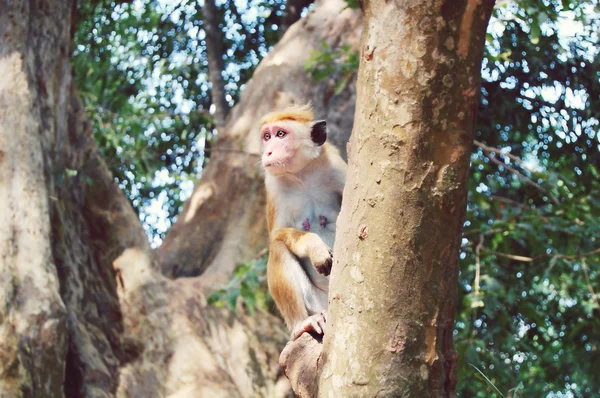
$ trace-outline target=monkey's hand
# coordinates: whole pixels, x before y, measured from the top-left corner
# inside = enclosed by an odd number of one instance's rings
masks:
[[[311,248],[309,252],[309,257],[313,265],[318,272],[323,275],[328,276],[331,272],[333,257],[331,248],[326,244],[322,240],[319,236],[315,234],[315,241]]]
[[[320,335],[324,335],[325,331],[326,323],[326,311],[322,311],[321,313],[310,316],[303,321],[298,324],[294,329],[292,333],[292,339],[295,340],[299,338],[304,332],[314,332]]]

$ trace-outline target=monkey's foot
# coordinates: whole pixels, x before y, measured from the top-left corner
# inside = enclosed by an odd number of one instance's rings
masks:
[[[326,311],[322,311],[321,313],[310,316],[303,321],[295,327],[292,333],[292,339],[295,340],[299,338],[304,332],[314,332],[320,335],[324,335],[325,331],[326,323]]]

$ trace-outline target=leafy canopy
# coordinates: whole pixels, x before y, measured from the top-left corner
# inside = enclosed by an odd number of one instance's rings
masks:
[[[459,296],[455,340],[459,356],[459,394],[466,397],[515,396],[591,396],[600,394],[599,316],[600,264],[600,150],[599,126],[600,74],[598,61],[600,24],[598,1],[519,0],[499,2],[489,27],[482,71],[483,81],[461,258]],[[143,0],[128,2],[79,1],[79,23],[75,38],[74,68],[76,81],[93,122],[96,141],[116,180],[131,200],[150,236],[157,243],[171,224],[210,155],[210,145],[214,134],[201,3],[189,0],[175,2]],[[230,104],[234,103],[259,62],[279,38],[285,1],[218,2],[219,24],[224,33],[225,86]],[[264,287],[264,257],[239,266],[232,284],[210,298],[215,304],[236,306],[240,298],[250,308],[273,308]],[[333,49],[325,45],[305,65],[315,79],[335,77],[339,91],[352,82],[360,58],[343,44]]]

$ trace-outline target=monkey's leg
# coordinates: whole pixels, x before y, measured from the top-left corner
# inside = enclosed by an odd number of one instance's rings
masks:
[[[315,269],[321,274],[326,276],[330,274],[333,259],[331,248],[316,234],[311,232],[307,232],[292,228],[285,228],[276,232],[271,241],[276,241],[283,242],[294,255],[301,258],[308,257]]]
[[[309,332],[313,331],[320,335],[324,335],[326,328],[326,310],[321,312],[310,316],[296,326],[292,332],[292,336],[293,340],[297,339],[305,332]]]

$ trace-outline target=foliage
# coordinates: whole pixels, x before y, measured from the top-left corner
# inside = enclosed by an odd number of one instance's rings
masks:
[[[360,0],[346,0],[347,6],[347,8],[354,9],[356,9],[360,8]]]
[[[459,356],[459,395],[466,397],[513,396],[600,396],[600,380],[593,371],[600,368],[600,308],[596,294],[600,291],[600,149],[599,125],[600,73],[598,61],[599,11],[597,0],[500,1],[490,24],[482,69],[482,89],[462,250],[455,341]],[[206,77],[207,64],[200,3],[184,0],[175,4],[166,1],[140,0],[130,4],[80,0],[80,21],[75,37],[75,77],[92,120],[97,143],[121,187],[126,191],[152,236],[160,236],[176,214],[209,154],[206,150],[214,133],[210,111],[210,85]],[[235,103],[245,82],[278,38],[284,1],[223,2],[218,6],[226,43],[224,75],[229,102]],[[272,308],[264,284],[264,258],[239,266],[232,283],[209,298],[214,304],[234,307],[241,299],[249,309]],[[339,93],[354,75],[360,61],[356,51],[344,45],[333,48],[324,43],[305,66],[315,79],[336,78]],[[170,221],[161,226],[157,218]]]
[[[359,65],[359,56],[358,51],[352,50],[348,44],[343,44],[339,49],[335,49],[325,42],[321,42],[321,48],[311,52],[309,59],[305,65],[305,68],[311,75],[314,80],[319,81],[329,78],[336,79],[337,83],[334,92],[335,95],[340,94],[355,75]]]
[[[235,311],[240,299],[250,313],[254,313],[257,308],[267,311],[274,309],[274,302],[268,291],[266,279],[266,273],[267,255],[264,255],[259,258],[237,266],[233,279],[229,282],[227,286],[214,293],[208,298],[208,302],[219,307],[226,306]]]
[[[78,16],[73,63],[75,79],[91,121],[99,149],[119,185],[126,192],[155,245],[159,242],[181,208],[210,153],[208,149],[215,133],[211,112],[210,85],[207,75],[206,46],[201,2],[189,0],[170,2],[159,0],[116,1],[80,0],[78,4]],[[227,2],[218,5],[219,23],[224,32],[225,88],[230,103],[237,101],[241,89],[270,48],[280,37],[279,29],[285,5],[283,0]]]
[[[595,2],[524,2],[508,3],[496,9],[490,25],[483,67],[482,97],[477,128],[477,139],[482,142],[473,154],[467,220],[464,233],[460,280],[459,305],[455,334],[460,361],[459,388],[462,396],[491,396],[486,382],[476,378],[470,363],[476,365],[502,392],[523,383],[525,396],[587,396],[600,394],[600,383],[591,370],[600,365],[597,341],[600,329],[598,300],[591,293],[600,283],[600,206],[600,151],[598,129],[599,68],[597,61],[598,16]],[[576,28],[581,32],[570,38],[562,32]],[[496,153],[489,151],[489,147],[502,149]]]

